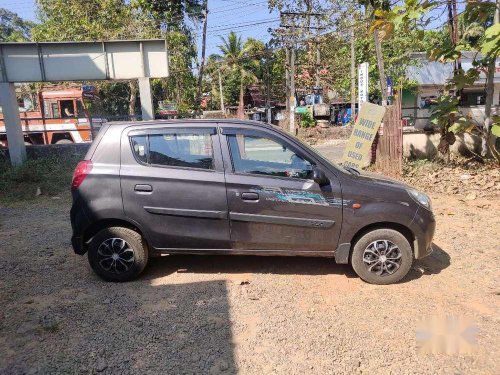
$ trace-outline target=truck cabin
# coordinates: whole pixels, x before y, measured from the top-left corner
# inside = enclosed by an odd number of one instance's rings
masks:
[[[89,98],[89,100],[97,100],[98,94],[93,86],[85,86],[81,88],[70,87],[68,88],[45,88],[38,92],[35,109],[31,100],[28,105],[25,103],[20,103],[20,113],[21,125],[23,129],[24,140],[26,145],[39,144],[53,144],[90,142],[92,139],[91,126],[88,112],[84,106],[83,98]],[[0,147],[8,147],[4,121],[0,113]]]

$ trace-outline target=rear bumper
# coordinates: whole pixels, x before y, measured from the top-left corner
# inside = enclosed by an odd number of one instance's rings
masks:
[[[73,249],[76,254],[83,255],[87,250],[83,242],[83,234],[85,229],[89,226],[90,222],[85,213],[83,207],[74,202],[70,211],[70,217],[72,229],[72,233],[71,242]]]
[[[81,255],[85,254],[86,250],[86,248],[84,248],[82,239],[83,238],[79,237],[72,236],[71,239],[72,246],[75,253]]]
[[[415,236],[414,247],[415,259],[420,259],[427,256],[432,253],[433,250],[432,243],[436,225],[436,221],[432,212],[420,207],[419,207],[415,215],[414,219],[410,225],[410,228]]]

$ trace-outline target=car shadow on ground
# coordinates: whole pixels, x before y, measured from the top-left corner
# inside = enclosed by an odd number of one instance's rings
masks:
[[[400,283],[412,281],[420,278],[424,276],[440,274],[439,273],[443,270],[449,267],[451,263],[451,259],[448,253],[440,247],[434,243],[433,244],[434,251],[428,256],[424,258],[419,260],[415,260],[411,270],[407,275]]]
[[[346,265],[336,264],[333,258],[288,257],[267,256],[219,255],[176,255],[152,258],[142,277],[149,279],[166,276],[175,272],[182,273],[189,273],[208,274],[217,273],[240,274],[246,273],[288,275],[329,275],[333,274],[344,275],[349,278],[353,278],[357,277],[350,265]]]
[[[242,274],[246,273],[288,275],[343,275],[349,278],[354,278],[358,277],[349,265],[335,263],[333,258],[259,256],[227,255],[182,255],[177,254],[156,258],[152,258],[142,277],[146,279],[151,279],[167,276],[174,273],[216,274]],[[416,260],[407,276],[399,282],[404,283],[421,278],[422,276],[438,274],[450,265],[450,255],[434,243],[434,250],[432,254],[420,260]]]

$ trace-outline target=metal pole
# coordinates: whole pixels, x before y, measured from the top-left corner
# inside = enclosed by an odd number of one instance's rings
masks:
[[[295,46],[292,46],[290,56],[290,115],[289,130],[291,134],[295,134]]]
[[[351,121],[353,121],[355,117],[355,111],[356,91],[356,87],[355,83],[356,77],[355,54],[355,47],[354,28],[352,28],[351,31]]]
[[[269,65],[270,61],[268,58],[266,61],[266,114],[267,122],[270,123],[272,122],[272,113],[271,109],[270,92],[271,88],[270,75]]]
[[[220,95],[220,99],[221,111],[223,112],[224,118],[226,114],[225,111],[224,100],[223,93],[222,82],[220,68],[218,71],[219,89]]]
[[[208,0],[204,0],[204,7],[203,11],[204,17],[203,34],[202,39],[202,52],[200,68],[198,74],[198,92],[197,105],[201,107],[202,97],[202,84],[205,61],[206,47],[207,26],[208,20]]]

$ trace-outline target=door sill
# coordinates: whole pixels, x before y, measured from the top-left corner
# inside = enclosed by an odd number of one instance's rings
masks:
[[[334,251],[317,251],[313,250],[309,251],[277,250],[253,250],[231,249],[194,249],[176,248],[160,249],[156,248],[155,251],[161,254],[186,254],[209,255],[244,255],[267,256],[292,256],[315,257],[323,257],[334,258]]]

